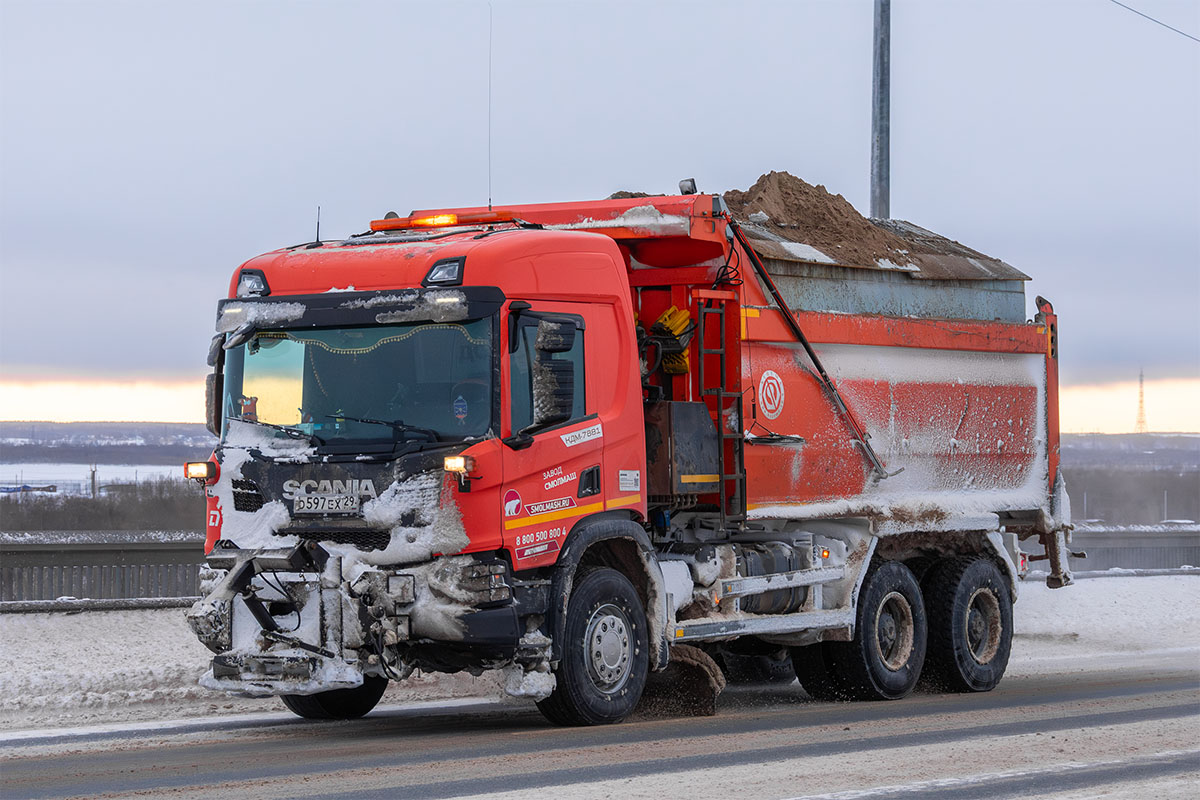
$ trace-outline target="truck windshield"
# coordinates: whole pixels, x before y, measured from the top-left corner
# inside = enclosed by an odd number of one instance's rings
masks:
[[[457,323],[421,323],[338,329],[263,330],[226,354],[223,418],[289,428],[325,443],[332,440],[449,441],[487,434],[492,424],[492,326],[488,319]]]

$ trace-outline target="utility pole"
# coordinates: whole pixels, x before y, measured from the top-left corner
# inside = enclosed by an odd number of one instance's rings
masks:
[[[870,217],[885,219],[890,218],[890,0],[874,0],[874,41],[871,175],[870,206]]]

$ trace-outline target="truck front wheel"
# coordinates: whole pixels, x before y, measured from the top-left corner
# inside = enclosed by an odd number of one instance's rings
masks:
[[[635,709],[645,685],[649,663],[646,615],[634,587],[625,576],[613,569],[596,568],[578,577],[568,602],[560,663],[555,671],[556,685],[552,694],[537,705],[547,719],[558,725],[592,725],[619,722]]]
[[[1013,615],[1010,591],[997,566],[987,558],[966,556],[944,560],[931,570],[924,583],[929,629],[929,652],[925,672],[928,681],[939,688],[963,692],[979,692],[992,690],[1003,677],[1009,659],[1013,630]]]
[[[364,676],[363,684],[358,687],[334,690],[308,695],[281,695],[281,700],[288,709],[299,716],[308,719],[354,719],[364,716],[376,706],[387,687],[388,679],[375,676]]]
[[[826,665],[835,686],[852,699],[900,699],[911,692],[920,676],[925,656],[927,637],[926,616],[920,588],[911,571],[901,562],[886,562],[870,569],[860,593],[857,610],[855,634],[852,642],[825,642]]]

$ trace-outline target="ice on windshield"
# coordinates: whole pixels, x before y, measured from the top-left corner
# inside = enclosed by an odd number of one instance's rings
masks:
[[[492,424],[492,336],[490,319],[462,323],[432,322],[351,328],[260,331],[243,345],[229,351],[225,365],[224,418],[287,426],[326,441],[333,439],[415,440],[454,439],[487,434]]]

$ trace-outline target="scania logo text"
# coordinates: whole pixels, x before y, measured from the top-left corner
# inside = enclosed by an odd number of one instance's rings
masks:
[[[365,496],[374,498],[378,496],[372,480],[368,479],[363,480],[353,479],[344,481],[338,480],[324,480],[318,481],[309,479],[304,481],[290,480],[283,482],[283,497],[290,500],[295,498],[298,494],[339,494]]]

